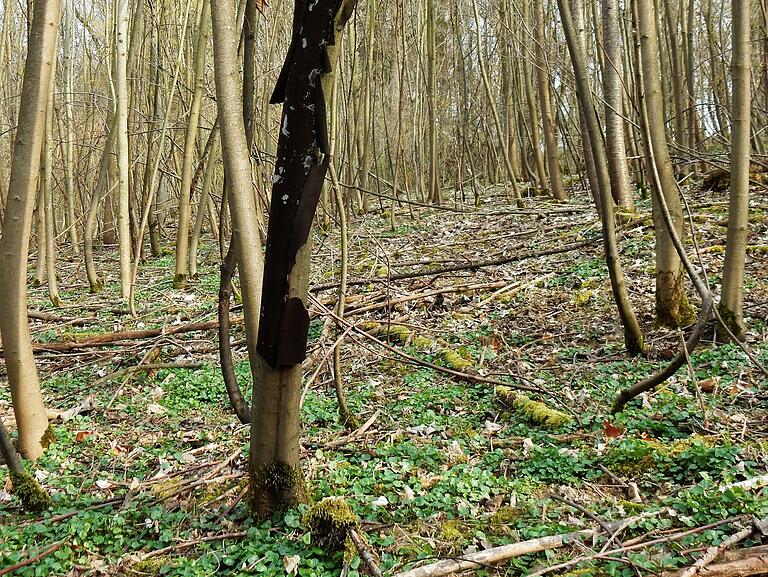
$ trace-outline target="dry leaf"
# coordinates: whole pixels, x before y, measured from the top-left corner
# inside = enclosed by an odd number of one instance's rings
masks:
[[[710,393],[714,391],[715,387],[719,384],[720,377],[712,377],[698,382],[698,388],[703,392]]]
[[[167,410],[162,406],[158,404],[152,403],[147,406],[148,413],[149,412],[153,414],[162,415],[167,413]]]
[[[82,442],[86,439],[96,433],[94,432],[96,431],[91,431],[85,430],[87,431],[78,431],[76,434],[75,441],[78,442]]]
[[[603,424],[604,434],[606,438],[617,438],[623,435],[624,430],[620,428],[613,425],[613,424],[606,420]]]
[[[297,574],[301,558],[299,555],[294,555],[292,556],[284,556],[283,560],[286,572],[288,575]]]

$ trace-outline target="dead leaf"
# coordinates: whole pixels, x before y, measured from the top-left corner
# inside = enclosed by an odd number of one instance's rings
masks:
[[[95,434],[95,431],[90,430],[87,430],[83,431],[78,431],[76,434],[75,441],[78,442],[82,442],[91,436]]]
[[[622,436],[624,432],[622,428],[614,426],[613,424],[606,420],[603,424],[604,434],[606,438],[618,438]]]
[[[167,413],[167,410],[162,406],[158,404],[152,403],[147,406],[147,408],[148,412],[154,414],[159,415],[163,415]]]
[[[299,555],[294,555],[292,556],[284,556],[283,560],[286,572],[288,575],[297,574],[301,558]]]
[[[704,380],[699,381],[697,387],[703,392],[709,393],[713,392],[715,388],[720,382],[720,377],[715,376]]]

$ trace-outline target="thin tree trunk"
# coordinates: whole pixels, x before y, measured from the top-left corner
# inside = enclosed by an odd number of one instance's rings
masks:
[[[48,428],[48,422],[33,354],[28,319],[27,268],[30,234],[45,126],[45,113],[54,63],[55,48],[60,20],[61,0],[37,0],[30,32],[9,186],[9,193],[0,248],[0,295],[0,325],[8,380],[17,424],[19,448],[22,455],[29,460],[36,460],[43,452],[43,438]]]
[[[55,78],[55,67],[49,82],[49,99],[45,114],[45,135],[43,146],[41,164],[41,179],[39,191],[43,199],[43,208],[45,215],[46,270],[49,299],[55,307],[61,306],[61,299],[59,295],[56,271],[57,252],[56,241],[55,218],[53,195],[53,144],[52,140],[53,134],[53,117]]]
[[[568,0],[558,0],[564,31],[574,70],[580,107],[583,111],[589,134],[599,185],[599,194],[602,210],[602,225],[605,244],[605,255],[614,297],[624,331],[625,344],[629,355],[640,355],[645,349],[642,333],[630,301],[620,261],[616,237],[610,179],[605,151],[602,142],[599,123],[592,99],[584,51],[577,34]]]
[[[622,209],[634,212],[634,203],[631,188],[625,146],[623,108],[623,85],[622,38],[620,28],[618,0],[603,0],[603,30],[605,61],[603,76],[605,106],[606,146],[607,157],[611,180],[611,190],[614,201]]]
[[[477,47],[477,54],[479,62],[483,86],[484,86],[489,108],[491,109],[501,153],[507,173],[507,177],[511,183],[514,197],[519,207],[523,207],[524,203],[517,182],[517,177],[509,155],[509,151],[504,141],[504,133],[488,75],[485,59],[483,55],[482,42],[482,38],[480,29],[481,21],[478,11],[477,0],[472,0]]]
[[[74,147],[75,137],[73,104],[74,96],[74,65],[75,49],[74,36],[75,32],[74,17],[74,7],[71,2],[67,2],[65,9],[64,27],[63,74],[63,80],[65,96],[65,111],[66,137],[64,145],[64,152],[66,203],[65,224],[74,255],[79,255],[79,243],[77,231],[77,223],[75,207],[75,187],[74,174],[75,156]]]
[[[745,339],[745,326],[743,317],[744,273],[749,216],[749,173],[751,150],[750,136],[751,130],[751,54],[750,3],[742,0],[732,0],[733,34],[732,75],[733,90],[731,115],[732,119],[732,135],[729,214],[721,300],[718,307],[721,317],[733,334],[739,339]]]
[[[536,0],[535,5],[536,14],[535,33],[535,47],[538,91],[547,164],[549,171],[550,188],[554,198],[563,202],[567,197],[563,185],[559,164],[559,153],[549,87],[549,78],[544,48],[545,44],[543,0]]]
[[[185,286],[190,273],[189,268],[190,257],[189,250],[189,240],[191,216],[191,202],[193,178],[193,163],[200,118],[205,79],[205,59],[209,37],[211,0],[203,0],[198,25],[197,41],[193,65],[194,69],[194,91],[187,122],[182,171],[182,176],[178,207],[179,211],[176,245],[176,261],[174,281],[174,287],[179,288]]]
[[[666,200],[678,237],[683,238],[683,219],[682,208],[665,133],[658,55],[658,42],[654,21],[654,8],[652,0],[636,0],[642,65],[642,85],[644,89],[643,104],[647,110],[649,142],[658,172],[662,195]],[[654,202],[653,216],[655,228],[656,250],[656,305],[657,323],[674,328],[687,325],[694,317],[685,290],[684,282],[685,277],[680,258],[673,244],[658,203]]]
[[[128,123],[129,98],[127,72],[129,35],[129,0],[116,0],[115,9],[115,48],[116,122],[115,126],[116,136],[118,180],[117,194],[118,198],[118,233],[121,291],[123,300],[127,302],[130,295],[131,267],[130,201],[129,192],[129,175],[130,169]]]

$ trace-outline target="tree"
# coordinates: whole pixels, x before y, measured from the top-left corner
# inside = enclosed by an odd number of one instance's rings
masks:
[[[611,186],[605,150],[600,132],[598,120],[592,101],[585,56],[574,24],[569,0],[558,0],[563,26],[576,80],[579,103],[588,132],[588,141],[591,145],[599,187],[598,192],[601,206],[603,234],[605,245],[605,257],[614,296],[624,330],[625,345],[630,355],[637,355],[643,352],[645,347],[641,330],[631,305],[619,258],[615,229]]]
[[[623,81],[622,38],[620,28],[619,0],[603,0],[603,48],[605,56],[605,64],[603,70],[603,82],[605,106],[606,144],[607,157],[611,180],[611,189],[613,198],[617,205],[625,210],[634,211],[634,203],[632,195],[626,153],[623,112]]]
[[[655,163],[661,189],[657,191],[664,196],[678,236],[683,237],[683,219],[682,208],[665,133],[663,100],[658,56],[659,52],[655,21],[655,10],[653,0],[636,0],[641,58],[641,83],[644,90],[644,100],[642,104],[647,110],[649,145],[652,149],[652,158],[646,153],[646,158],[649,168]],[[680,258],[674,246],[657,201],[654,195],[653,213],[656,249],[656,310],[657,322],[661,325],[674,328],[686,325],[694,318],[685,290],[685,275]]]
[[[129,0],[116,0],[115,9],[115,77],[116,93],[115,110],[116,122],[114,126],[116,137],[118,180],[118,234],[121,290],[123,300],[127,302],[130,296],[131,274],[131,254],[129,184],[130,160],[129,156],[128,113],[129,103],[128,80],[127,76],[129,37]]]
[[[718,310],[724,322],[737,339],[745,338],[745,326],[743,317],[744,281],[744,270],[749,218],[749,176],[751,149],[751,58],[750,3],[742,0],[732,0],[733,31],[732,74],[733,91],[731,112],[732,126],[730,189],[727,238],[723,275],[722,292]]]
[[[189,261],[190,257],[189,253],[191,214],[191,202],[193,178],[193,163],[198,130],[199,129],[205,77],[205,58],[208,46],[210,22],[210,0],[203,0],[198,24],[197,41],[194,59],[194,90],[187,123],[183,160],[182,177],[179,203],[179,212],[176,245],[176,260],[174,284],[177,288],[186,285],[190,270]],[[198,210],[205,210],[205,205],[201,202]]]
[[[542,126],[551,191],[554,198],[563,202],[567,198],[563,185],[559,164],[559,153],[551,102],[550,95],[548,70],[546,66],[545,51],[544,14],[543,0],[535,0],[535,45],[537,80]],[[536,126],[532,126],[532,130],[536,130]]]
[[[6,365],[19,438],[19,450],[26,459],[35,460],[42,454],[48,423],[37,371],[34,360],[27,313],[27,262],[36,189],[39,177],[50,82],[53,73],[55,49],[61,13],[61,0],[37,0],[32,18],[9,186],[9,190],[2,236],[0,240],[0,289],[0,325]]]

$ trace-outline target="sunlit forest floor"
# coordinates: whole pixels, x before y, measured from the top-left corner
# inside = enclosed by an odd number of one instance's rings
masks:
[[[335,494],[344,497],[361,519],[361,527],[385,574],[498,545],[583,529],[637,515],[643,517],[620,532],[608,549],[657,540],[661,543],[596,558],[605,541],[569,544],[557,550],[519,557],[499,566],[498,574],[518,575],[586,556],[580,564],[558,569],[549,574],[648,575],[685,566],[755,517],[768,516],[768,380],[737,345],[713,345],[712,333],[673,379],[612,417],[609,408],[616,392],[653,372],[681,349],[681,333],[653,327],[653,234],[648,200],[620,228],[620,246],[630,292],[649,345],[648,358],[627,358],[602,253],[599,222],[583,196],[562,206],[531,198],[525,211],[510,209],[499,189],[485,190],[482,208],[451,211],[398,207],[393,231],[387,213],[354,219],[350,228],[350,281],[346,319],[359,330],[348,330],[342,347],[343,377],[352,410],[362,426],[351,434],[339,425],[328,351],[339,334],[322,310],[335,304],[336,288],[314,291],[307,384],[303,408],[303,464],[312,500]],[[111,252],[100,252],[100,268],[108,273],[106,293],[90,296],[80,258],[61,263],[62,309],[51,308],[44,288],[33,289],[31,309],[47,312],[31,320],[47,404],[51,409],[55,442],[34,466],[35,475],[53,495],[55,508],[41,516],[23,515],[15,498],[0,487],[0,571],[28,559],[35,561],[12,575],[339,575],[344,559],[313,546],[302,507],[264,524],[249,521],[244,499],[248,430],[234,417],[220,376],[214,331],[174,332],[188,323],[215,321],[219,249],[209,243],[199,276],[186,291],[172,289],[172,254],[148,260],[139,273],[139,317],[134,320],[120,311],[116,264]],[[768,357],[768,192],[754,191],[746,281],[747,347],[766,365]],[[690,190],[688,196],[698,249],[713,288],[720,284],[727,215],[727,195]],[[313,278],[321,288],[338,280],[339,238],[335,230],[316,234]],[[235,319],[233,339],[241,388],[251,388],[242,328]],[[91,346],[83,345],[96,334],[163,328],[160,334]],[[13,428],[8,387],[0,386],[0,417]],[[43,343],[77,343],[67,350],[47,350]],[[581,241],[589,245],[565,253],[556,250]],[[172,366],[136,372],[130,368],[148,364]],[[348,575],[364,574],[358,559],[354,559]],[[760,545],[754,535],[737,547]],[[477,574],[496,575],[496,569],[480,567]],[[745,488],[733,484],[764,476]],[[689,255],[698,260],[688,231]],[[476,265],[506,259],[504,265]],[[699,302],[689,283],[691,303]]]

